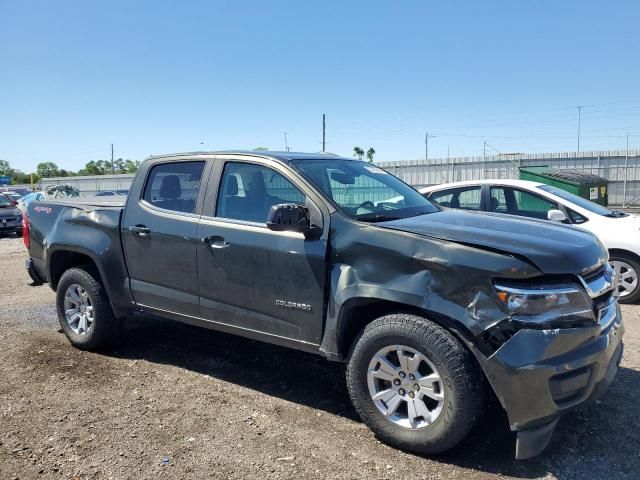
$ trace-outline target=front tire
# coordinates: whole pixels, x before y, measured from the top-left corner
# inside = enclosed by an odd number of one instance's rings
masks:
[[[392,314],[376,319],[366,327],[354,344],[347,366],[347,384],[353,405],[363,421],[382,442],[402,449],[423,454],[436,454],[452,448],[466,436],[478,419],[484,405],[484,384],[482,375],[472,355],[446,330],[422,317],[406,314]]]
[[[640,299],[640,265],[636,259],[631,255],[623,253],[613,253],[610,258],[610,263],[613,267],[619,279],[619,302],[625,304],[638,302]]]
[[[72,268],[64,272],[57,286],[56,300],[58,317],[62,330],[72,345],[80,349],[93,351],[103,348],[115,338],[117,326],[104,286],[97,280],[97,275],[87,268]]]

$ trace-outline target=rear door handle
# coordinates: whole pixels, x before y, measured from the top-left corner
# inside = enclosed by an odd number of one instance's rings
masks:
[[[202,238],[202,242],[208,245],[213,249],[220,249],[228,247],[231,244],[223,238],[225,237],[215,236],[206,237]]]
[[[143,225],[134,225],[128,227],[128,230],[134,234],[138,236],[144,237],[150,235],[151,232],[149,228]]]

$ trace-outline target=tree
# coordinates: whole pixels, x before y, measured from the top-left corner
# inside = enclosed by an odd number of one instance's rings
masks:
[[[252,150],[257,151],[267,151],[270,149],[267,147],[259,146],[261,147],[256,147]]]
[[[374,147],[371,147],[367,150],[366,155],[367,160],[368,158],[369,163],[373,163],[373,159],[376,152],[375,153],[375,149],[372,148]]]
[[[353,150],[354,154],[354,156],[358,158],[361,161],[365,153],[363,149],[361,147],[357,146],[355,146]]]
[[[37,173],[40,177],[45,178],[56,177],[60,175],[60,170],[56,164],[52,162],[42,162],[37,165],[36,170]]]
[[[0,160],[0,176],[12,176],[14,171],[8,161],[4,160]]]
[[[39,182],[40,178],[36,173],[31,174],[23,172],[17,169],[13,170],[12,181],[13,184],[31,184],[31,177],[33,176],[34,183]]]
[[[141,162],[140,161],[136,161],[128,160],[128,159],[124,161],[124,165],[125,173],[136,173],[139,168],[141,164]]]

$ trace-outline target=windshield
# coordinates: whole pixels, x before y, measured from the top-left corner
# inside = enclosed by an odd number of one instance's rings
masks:
[[[547,185],[541,185],[537,187],[542,190],[557,196],[591,212],[602,216],[611,217],[623,217],[628,215],[624,213],[612,210],[579,196],[553,186]]]
[[[0,195],[0,207],[8,207],[12,206],[12,204],[11,202],[5,195],[1,194]]]
[[[371,222],[394,220],[438,211],[439,209],[414,189],[389,173],[371,164],[361,161],[338,159],[307,159],[305,160],[294,160],[290,163],[320,190],[344,213],[354,219]]]

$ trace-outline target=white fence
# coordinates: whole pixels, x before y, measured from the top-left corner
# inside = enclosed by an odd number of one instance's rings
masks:
[[[113,175],[79,176],[75,177],[60,177],[43,179],[35,185],[38,189],[42,189],[52,185],[59,185],[61,184],[70,185],[78,189],[83,196],[90,196],[100,191],[128,190],[129,189],[135,174],[115,174]],[[31,189],[31,185],[20,185],[20,187]]]
[[[442,159],[407,161],[382,162],[376,164],[417,187],[451,182],[494,178],[509,179],[518,179],[520,167],[545,166],[561,169],[568,169],[588,172],[601,176],[609,181],[609,204],[613,206],[640,206],[640,150],[616,151],[572,152],[523,155],[502,155],[482,157],[469,157]]]
[[[572,152],[537,154],[503,155],[480,157],[464,157],[444,159],[396,161],[376,163],[381,167],[417,187],[457,181],[493,178],[519,178],[519,167],[546,166],[554,168],[586,171],[603,177],[609,181],[609,204],[613,206],[640,206],[640,150],[619,150],[615,151]],[[114,175],[50,178],[42,180],[36,187],[43,188],[50,185],[61,184],[71,185],[79,189],[83,195],[91,195],[103,190],[128,190],[135,174],[119,174]]]

